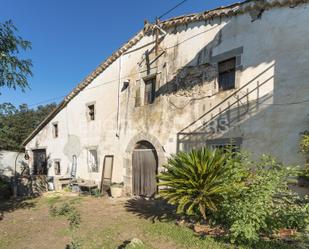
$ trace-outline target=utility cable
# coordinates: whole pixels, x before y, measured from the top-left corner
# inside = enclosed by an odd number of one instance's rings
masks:
[[[176,5],[159,16],[158,19],[160,19],[170,13],[177,8],[189,0],[184,0],[180,2]]]

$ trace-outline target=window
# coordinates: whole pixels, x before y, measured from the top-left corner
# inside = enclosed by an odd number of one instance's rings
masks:
[[[144,79],[145,85],[145,98],[144,103],[145,105],[150,104],[152,104],[154,102],[155,96],[156,81],[156,77],[151,77],[153,78],[149,78],[145,80]]]
[[[240,149],[242,143],[242,139],[241,137],[238,137],[234,138],[227,138],[208,140],[206,142],[207,146],[208,146],[213,149],[221,149],[225,151],[230,150],[233,152],[238,152]]]
[[[58,123],[54,123],[52,124],[53,126],[53,137],[56,138],[57,138],[59,134],[58,127]]]
[[[95,149],[90,149],[89,148],[87,157],[88,163],[88,168],[89,172],[98,172],[98,165],[97,150]]]
[[[61,174],[61,170],[60,161],[54,161],[54,169],[55,175],[60,175]]]
[[[219,62],[218,66],[219,76],[218,81],[219,87],[219,91],[223,91],[236,88],[235,87],[235,81],[236,63],[236,59],[234,56],[233,58],[220,62]]]
[[[95,105],[93,104],[89,104],[91,105],[87,105],[87,111],[88,113],[87,112],[88,116],[88,120],[95,120]]]

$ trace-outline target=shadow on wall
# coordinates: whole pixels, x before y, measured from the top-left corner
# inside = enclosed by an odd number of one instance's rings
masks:
[[[274,76],[264,77],[265,79],[260,82],[259,79],[270,72],[274,71],[274,64],[272,64],[252,79],[239,88],[233,91],[225,98],[217,103],[206,112],[181,130],[177,135],[177,151],[182,150],[188,151],[189,149],[205,146],[205,141],[212,139],[223,137],[230,137],[233,133],[233,129],[247,121],[249,122],[252,117],[256,115],[262,115],[266,111],[273,101],[273,92],[271,89],[266,95],[260,96],[261,89],[265,85],[270,83],[274,80]]]
[[[230,34],[234,29],[233,25],[230,21],[218,31],[213,40],[197,53],[195,57],[177,72],[175,76],[156,91],[156,96],[181,96],[189,98],[186,104],[179,108],[173,103],[169,103],[173,106],[186,112],[185,108],[200,100],[206,99],[210,105],[205,104],[204,112],[193,113],[194,108],[190,109],[190,114],[193,121],[181,129],[177,135],[177,150],[186,150],[195,147],[205,146],[206,140],[234,136],[235,130],[241,125],[254,128],[254,124],[259,126],[254,134],[270,146],[257,145],[261,151],[272,153],[285,156],[285,151],[297,147],[297,134],[303,131],[302,127],[306,122],[305,106],[296,106],[304,109],[303,116],[295,114],[300,113],[294,106],[287,103],[298,101],[306,98],[306,92],[301,90],[305,77],[309,78],[309,73],[300,64],[299,68],[295,68],[295,63],[300,55],[298,50],[286,50],[280,54],[277,49],[285,46],[287,42],[299,42],[293,34],[300,30],[286,29],[282,30],[281,39],[271,32],[272,28],[277,27],[279,20],[286,14],[282,10],[282,17],[278,16],[272,25],[267,26],[263,20],[263,15],[248,25],[254,25],[256,29],[267,33],[269,39],[274,40],[274,44],[263,44],[266,40],[259,40],[259,31],[248,34],[249,38],[260,43],[244,44],[238,44],[238,48],[245,45],[243,52],[247,65],[236,64],[236,89],[220,92],[217,87],[218,67],[218,62],[223,59],[222,54],[213,55],[215,49],[220,50],[225,38],[223,34],[229,34],[226,39],[233,39]],[[280,115],[283,105],[286,111],[290,110],[289,115]],[[162,116],[158,118],[160,127],[164,127]],[[246,83],[241,74],[246,71]],[[242,57],[237,58],[237,54],[230,54],[231,57],[236,57],[236,61]],[[293,73],[287,73],[289,68],[293,68]],[[249,59],[250,55],[255,55],[251,51],[256,51],[255,56]],[[284,136],[283,132],[289,132],[289,136]],[[242,136],[242,131],[238,130],[238,135]],[[220,24],[220,20],[211,23]],[[253,72],[250,79],[249,71]],[[175,61],[178,55],[174,54]],[[237,49],[233,47],[230,52]],[[264,51],[259,54],[259,49]],[[230,51],[226,51],[225,56]],[[166,115],[162,112],[161,116]]]

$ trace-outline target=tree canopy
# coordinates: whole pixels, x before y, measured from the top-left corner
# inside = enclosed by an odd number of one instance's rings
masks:
[[[34,109],[30,109],[25,103],[17,107],[10,103],[4,103],[0,105],[0,149],[2,149],[18,151],[22,150],[22,143],[26,138],[38,125],[57,105],[54,103],[46,105],[41,105]]]
[[[11,20],[10,20],[0,24],[0,88],[4,86],[15,89],[19,87],[24,91],[28,84],[27,77],[32,75],[32,63],[30,59],[22,59],[20,56],[21,52],[26,50],[31,49],[31,42],[23,39],[17,35],[17,29]]]

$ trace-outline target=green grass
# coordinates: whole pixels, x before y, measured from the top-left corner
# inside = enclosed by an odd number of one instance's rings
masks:
[[[172,241],[181,246],[192,248],[214,249],[233,248],[232,247],[220,242],[216,242],[213,238],[208,237],[204,238],[201,238],[198,236],[191,230],[187,228],[178,226],[172,223],[157,222],[153,224],[149,224],[146,228],[146,233],[150,236],[157,236],[158,238],[162,237]]]

